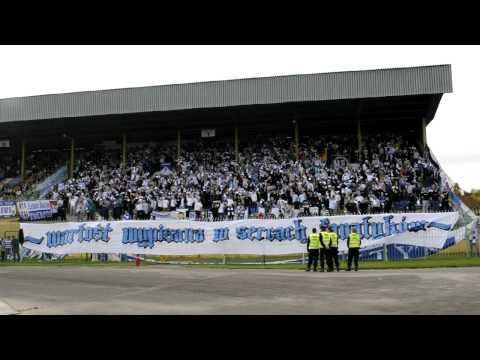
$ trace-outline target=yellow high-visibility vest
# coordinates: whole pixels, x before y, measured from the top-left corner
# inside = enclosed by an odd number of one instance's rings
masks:
[[[320,237],[318,233],[311,233],[309,236],[309,241],[310,241],[309,245],[309,249],[319,249],[321,246],[320,241]]]
[[[324,244],[327,249],[329,248],[330,237],[330,233],[325,231],[323,231],[321,232],[322,238],[322,240]],[[321,248],[324,248],[321,246],[320,244]]]
[[[338,248],[338,237],[337,233],[333,232],[330,233],[331,247]]]
[[[349,248],[360,248],[361,242],[360,235],[357,233],[350,233],[349,236]]]

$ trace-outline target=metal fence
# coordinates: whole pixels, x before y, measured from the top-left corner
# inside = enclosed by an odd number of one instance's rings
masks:
[[[306,213],[302,211],[289,213],[285,215],[281,214],[278,216],[271,214],[264,216],[259,216],[257,213],[248,215],[248,216],[236,214],[232,218],[225,216],[214,219],[212,211],[208,210],[204,211],[200,217],[193,216],[187,217],[166,216],[156,220],[169,220],[167,219],[198,221],[206,222],[225,221],[250,220],[255,219],[264,219],[268,220],[277,219],[285,219],[302,218],[324,216],[361,215],[399,214],[410,213],[447,213],[455,210],[443,211],[432,211],[434,210],[423,211],[421,208],[414,211],[389,211],[388,213],[378,212],[363,212],[353,213],[345,211],[332,213],[328,211],[310,213]],[[122,220],[113,218],[113,211],[109,211],[108,217],[103,217],[97,212],[93,217],[89,217],[86,213],[75,214],[69,213],[66,214],[66,221],[77,222],[88,222],[109,221]],[[48,223],[57,223],[62,221],[57,213],[52,216],[53,217],[40,220],[20,220],[23,222]],[[132,220],[145,220],[134,215]]]

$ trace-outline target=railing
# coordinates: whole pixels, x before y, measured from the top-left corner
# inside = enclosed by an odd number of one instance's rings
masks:
[[[402,211],[398,210],[386,212],[374,212],[352,213],[345,211],[340,211],[333,213],[329,211],[323,211],[319,213],[311,214],[313,213],[308,214],[302,211],[288,214],[280,214],[278,217],[272,214],[268,214],[264,216],[260,216],[258,213],[250,214],[246,217],[243,215],[235,214],[232,219],[226,215],[220,216],[215,220],[211,210],[204,210],[199,217],[178,217],[166,216],[160,220],[184,220],[208,222],[225,221],[232,221],[252,219],[261,220],[287,219],[324,216],[364,215],[400,214],[409,213],[448,213],[456,210],[432,210],[424,211],[421,209],[417,209],[414,211]],[[80,222],[114,221],[113,212],[110,210],[107,218],[104,218],[97,212],[92,220],[87,213],[73,214],[67,213],[65,221]],[[62,222],[58,214],[56,214],[51,218],[39,220],[22,220],[22,222],[51,223]],[[142,220],[141,218],[137,217],[135,212],[131,220]]]

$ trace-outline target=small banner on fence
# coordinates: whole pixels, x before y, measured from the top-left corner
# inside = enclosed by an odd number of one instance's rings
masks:
[[[21,220],[41,220],[51,218],[56,211],[56,201],[44,200],[38,200],[34,201],[23,201],[17,203],[18,210]]]
[[[306,251],[307,236],[313,228],[319,229],[329,224],[338,235],[339,241],[339,251],[346,251],[346,241],[352,227],[356,228],[362,239],[362,248],[366,250],[392,244],[406,246],[427,248],[432,250],[444,248],[447,239],[451,236],[450,231],[458,218],[458,212],[450,213],[439,213],[383,214],[368,216],[357,215],[349,216],[313,217],[272,220],[245,220],[214,222],[205,222],[185,220],[153,220],[141,221],[135,220],[79,223],[75,222],[43,224],[21,223],[24,233],[26,247],[36,251],[59,254],[87,252],[92,253],[125,253],[167,255],[232,254],[258,254],[269,255],[302,253]]]
[[[15,217],[16,215],[16,205],[15,201],[0,201],[0,218],[4,218]]]

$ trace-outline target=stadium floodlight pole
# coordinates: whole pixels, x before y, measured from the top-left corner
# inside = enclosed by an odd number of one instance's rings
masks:
[[[24,139],[23,138],[21,145],[21,180],[24,181],[25,179],[25,166],[26,148],[26,143]]]

